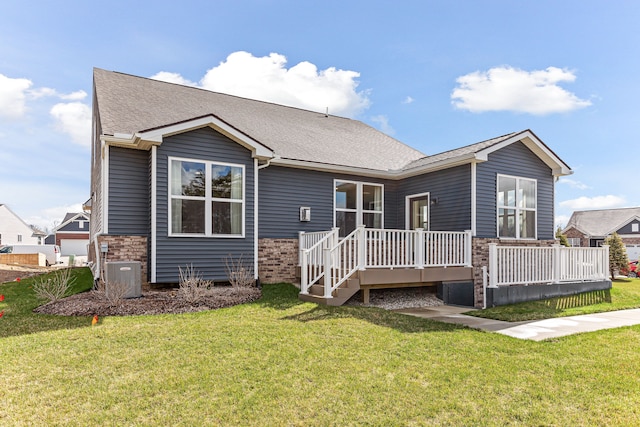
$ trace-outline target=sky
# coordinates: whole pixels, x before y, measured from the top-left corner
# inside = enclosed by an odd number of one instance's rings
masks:
[[[107,2],[0,0],[0,204],[6,204],[26,222],[48,230],[60,223],[66,212],[78,212],[90,195],[90,167],[92,72],[94,67],[189,85],[245,97],[269,101],[360,120],[429,155],[529,128],[574,170],[573,175],[561,178],[556,184],[555,223],[565,226],[573,210],[600,209],[640,206],[640,144],[634,136],[640,121],[640,1],[538,0],[347,1],[259,0],[155,2],[111,0]]]

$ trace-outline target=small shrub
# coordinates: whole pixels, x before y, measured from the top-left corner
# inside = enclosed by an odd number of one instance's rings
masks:
[[[234,287],[249,287],[255,285],[255,280],[252,263],[246,262],[241,255],[236,261],[230,254],[225,260],[225,268],[229,282]]]
[[[61,269],[50,275],[45,275],[35,278],[32,286],[35,293],[38,298],[47,300],[49,302],[53,302],[64,298],[75,281],[75,277],[71,277],[71,269]]]
[[[122,301],[129,292],[131,287],[129,284],[122,282],[107,282],[104,287],[104,292],[102,293],[108,302],[113,306],[117,305],[122,302]]]
[[[196,271],[192,264],[184,267],[186,268],[179,267],[179,287],[178,294],[180,298],[191,304],[198,302],[208,294],[210,289],[213,285],[213,281],[204,280],[201,274]]]

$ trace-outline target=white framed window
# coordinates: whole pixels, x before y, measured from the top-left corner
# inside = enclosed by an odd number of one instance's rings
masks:
[[[245,167],[242,165],[190,159],[169,157],[169,236],[227,237],[244,237],[245,229],[244,225],[245,209]]]
[[[17,241],[18,243],[22,242],[22,236],[23,235],[19,234],[17,236]]]
[[[79,222],[78,220],[78,225],[79,229],[84,229],[85,221],[80,220]]]
[[[640,231],[640,224],[638,223],[632,223],[631,226],[631,231],[635,233]]]
[[[497,175],[497,233],[499,238],[532,239],[536,239],[537,233],[537,181],[533,179],[503,175]]]
[[[568,241],[571,247],[580,247],[581,245],[581,239],[579,238],[567,238]]]
[[[383,228],[384,220],[384,199],[384,186],[381,184],[376,184],[363,182],[342,180],[334,180],[334,226],[340,229],[339,235],[343,237],[349,234],[359,225],[364,225],[369,228]]]

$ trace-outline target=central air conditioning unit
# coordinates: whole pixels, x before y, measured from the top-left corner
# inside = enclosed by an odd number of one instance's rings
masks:
[[[136,261],[121,261],[117,262],[105,262],[105,291],[108,297],[115,293],[120,293],[124,292],[123,298],[137,298],[142,296],[141,287],[141,263]]]

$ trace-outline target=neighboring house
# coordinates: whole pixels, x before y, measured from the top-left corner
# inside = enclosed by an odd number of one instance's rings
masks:
[[[572,173],[570,167],[528,129],[434,155],[428,156],[356,120],[259,101],[94,68],[92,169],[91,184],[91,231],[90,260],[140,260],[144,278],[151,283],[177,283],[179,267],[191,264],[208,279],[226,281],[225,256],[249,259],[262,282],[297,281],[299,258],[299,233],[325,231],[337,226],[341,237],[349,234],[361,224],[369,228],[409,230],[419,228],[434,231],[467,233],[474,238],[469,260],[460,270],[442,268],[429,280],[444,281],[444,277],[471,283],[475,306],[482,303],[482,266],[487,264],[488,243],[505,242],[518,245],[551,246],[554,241],[554,183],[557,177]]]
[[[563,232],[567,237],[572,246],[579,247],[596,247],[601,246],[606,238],[615,232],[619,235],[626,246],[628,255],[630,260],[636,260],[640,255],[640,207],[631,208],[579,211],[574,212]]]
[[[67,213],[60,225],[54,228],[53,233],[46,238],[46,243],[60,246],[61,256],[67,256],[71,255],[80,256],[87,256],[88,245],[90,240],[90,221],[89,214],[82,213]]]
[[[5,204],[0,204],[0,246],[13,245],[21,244],[26,245],[42,244],[45,235],[42,231],[27,224],[20,218]]]

